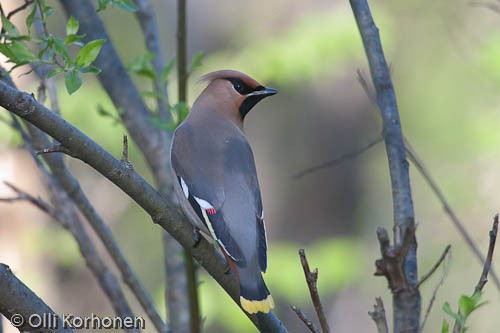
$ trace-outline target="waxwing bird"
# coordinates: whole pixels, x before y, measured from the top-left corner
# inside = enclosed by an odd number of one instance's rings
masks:
[[[207,74],[200,79],[209,83],[194,103],[190,112],[174,133],[171,152],[172,167],[178,182],[175,188],[185,212],[197,221],[195,228],[218,243],[220,249],[224,256],[240,287],[240,304],[247,313],[267,312],[274,307],[274,302],[261,276],[267,267],[267,243],[262,202],[253,153],[243,131],[243,121],[248,112],[263,98],[278,93],[275,89],[264,87],[246,74],[230,70],[222,70]]]

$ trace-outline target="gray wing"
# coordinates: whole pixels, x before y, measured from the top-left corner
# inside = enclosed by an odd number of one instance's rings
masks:
[[[186,198],[202,222],[230,257],[239,265],[246,266],[248,260],[254,260],[243,253],[256,253],[261,271],[266,271],[267,261],[267,251],[265,230],[262,212],[261,196],[255,168],[253,154],[248,143],[242,134],[233,132],[231,136],[218,135],[216,140],[207,130],[196,134],[190,125],[185,123],[175,131],[173,140],[172,153],[172,166]]]

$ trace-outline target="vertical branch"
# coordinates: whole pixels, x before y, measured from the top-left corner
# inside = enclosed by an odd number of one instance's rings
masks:
[[[187,102],[187,89],[186,91],[187,83],[186,54],[186,0],[178,0],[177,33],[177,48],[178,90],[178,98],[179,102]]]
[[[178,0],[177,33],[177,58],[178,80],[178,101],[181,102],[187,103],[187,87],[186,48],[186,0]],[[193,258],[189,253],[185,251],[184,254],[190,306],[190,324],[192,333],[199,332],[201,324],[200,315],[198,294],[197,285],[197,270]]]
[[[162,82],[161,73],[165,66],[161,46],[161,41],[156,18],[154,14],[154,9],[148,0],[134,0],[138,8],[135,14],[139,22],[143,34],[146,47],[149,52],[154,55],[152,62],[153,69],[157,75],[154,84],[155,91],[159,94],[157,101],[158,111],[161,118],[166,121],[168,120],[169,114],[167,107],[168,99],[167,88],[167,84]]]
[[[315,308],[322,329],[322,333],[329,333],[330,329],[323,308],[319,295],[317,287],[318,270],[317,268],[311,273],[308,262],[303,249],[299,249],[299,254],[301,262],[310,293],[311,299]]]
[[[414,225],[414,214],[408,170],[408,164],[405,154],[403,138],[394,89],[385,57],[383,52],[378,30],[374,22],[366,0],[349,0],[360,32],[370,68],[371,75],[376,92],[376,100],[380,110],[383,122],[383,133],[388,159],[393,198],[394,223],[396,234],[406,234],[406,229]],[[417,288],[412,288],[417,282],[416,240],[413,235],[407,254],[405,252],[403,269],[408,287],[401,289],[393,289],[394,332],[417,332],[419,327],[420,309],[420,294]]]

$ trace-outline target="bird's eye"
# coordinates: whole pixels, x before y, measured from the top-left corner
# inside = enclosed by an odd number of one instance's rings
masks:
[[[234,85],[235,90],[240,93],[244,92],[243,91],[243,87],[241,83],[240,82],[236,82]]]

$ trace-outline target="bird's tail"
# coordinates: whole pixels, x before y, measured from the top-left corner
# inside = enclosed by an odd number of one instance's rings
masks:
[[[270,309],[274,308],[274,301],[263,279],[261,274],[259,273],[257,279],[253,279],[250,281],[240,280],[240,303],[243,309],[250,314],[259,312],[268,313]]]

